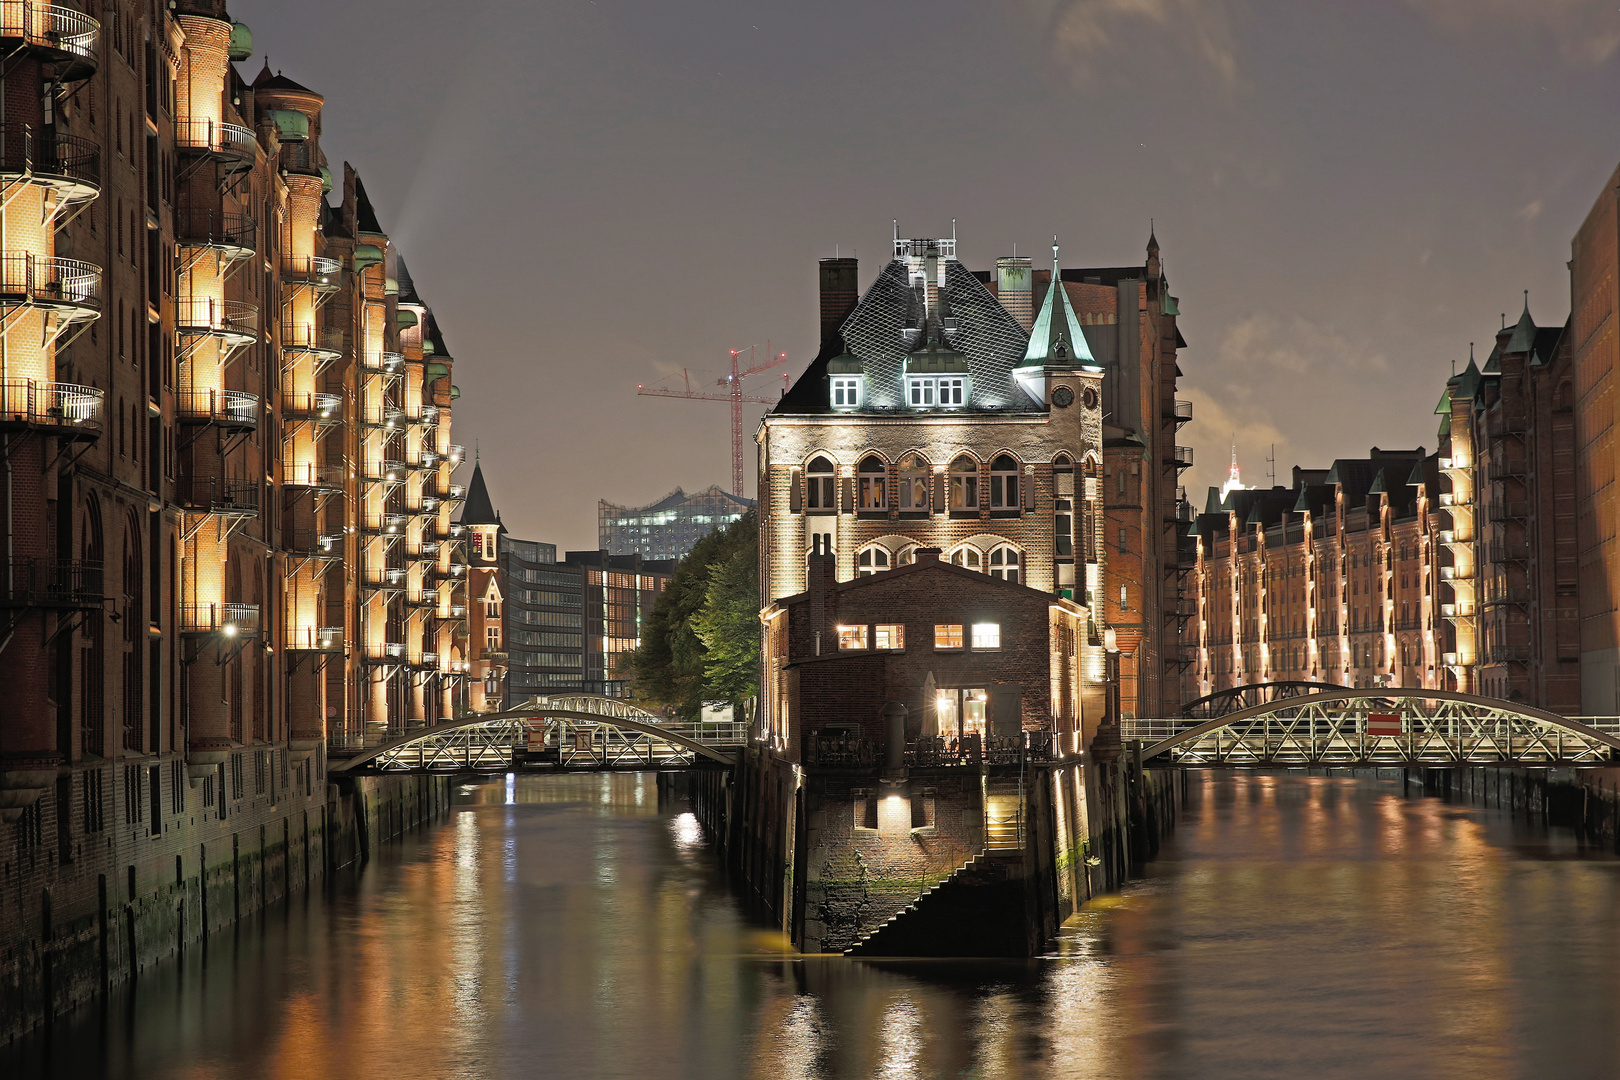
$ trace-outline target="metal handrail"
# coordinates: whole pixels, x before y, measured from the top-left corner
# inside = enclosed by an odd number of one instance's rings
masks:
[[[181,245],[238,248],[252,250],[256,248],[257,221],[249,215],[206,208],[190,208],[176,213],[176,236]]]
[[[368,461],[363,472],[368,481],[379,482],[387,481],[400,482],[406,478],[407,468],[403,462],[395,460]]]
[[[35,132],[29,124],[0,124],[0,174],[60,177],[82,185],[99,189],[101,185],[100,148],[95,142],[80,137],[46,131]]]
[[[286,648],[297,651],[338,652],[344,651],[344,632],[342,627],[291,627],[287,629]]]
[[[369,661],[405,660],[407,655],[407,646],[403,643],[383,642],[381,643],[368,643],[365,647],[365,658]]]
[[[281,329],[281,344],[284,349],[303,351],[316,351],[340,354],[344,352],[344,336],[342,331],[337,329],[321,329],[310,323],[283,322]]]
[[[406,517],[402,514],[394,514],[390,513],[366,517],[362,522],[362,532],[384,535],[393,535],[401,533],[406,526]]]
[[[41,426],[79,426],[89,428],[100,428],[104,392],[97,388],[66,383],[42,383],[31,380],[0,380],[0,422],[19,422]]]
[[[257,637],[260,629],[260,605],[229,602],[218,602],[205,604],[181,604],[180,611],[182,631],[188,633],[221,633],[229,637]]]
[[[259,419],[259,400],[256,395],[236,390],[208,390],[204,391],[184,391],[176,394],[176,416],[184,420],[199,420],[245,426],[256,426]]]
[[[24,556],[0,560],[0,605],[13,607],[30,605],[97,608],[103,600],[103,566],[99,561],[76,560],[61,560]]]
[[[175,122],[176,142],[184,150],[201,150],[213,153],[236,156],[253,156],[259,147],[253,132],[242,126],[209,119],[205,120],[179,120]]]
[[[0,0],[0,37],[22,39],[31,45],[76,58],[83,63],[92,67],[99,61],[99,39],[100,23],[94,18],[64,6],[25,0]]]
[[[313,530],[294,530],[287,550],[297,555],[308,558],[333,559],[341,559],[343,554],[343,534],[323,534]]]
[[[342,467],[312,463],[285,463],[283,467],[283,484],[299,487],[324,488],[339,489],[343,488],[344,474]]]
[[[306,394],[289,394],[284,398],[283,410],[293,416],[331,422],[337,422],[341,420],[342,397],[336,394],[318,392]]]
[[[21,296],[33,301],[47,304],[66,303],[99,311],[101,307],[102,269],[94,264],[73,259],[37,256],[27,252],[0,252],[0,296]]]
[[[241,301],[191,297],[176,300],[176,327],[183,333],[226,334],[257,337],[258,306]]]
[[[177,500],[180,505],[195,512],[257,514],[259,506],[259,484],[253,480],[236,478],[206,477],[182,479],[177,485]]]
[[[282,263],[283,280],[308,282],[321,286],[340,287],[341,263],[337,260],[320,256],[284,256]]]

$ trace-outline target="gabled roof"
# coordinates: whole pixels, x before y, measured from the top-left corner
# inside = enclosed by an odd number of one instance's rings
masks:
[[[279,73],[272,76],[266,59],[264,68],[251,85],[255,91],[274,93],[278,92],[302,94],[324,101],[323,96],[316,92]]]
[[[1506,346],[1501,351],[1505,353],[1530,353],[1533,349],[1537,328],[1528,310],[1527,292],[1523,311]]]
[[[403,255],[397,255],[395,278],[399,288],[398,297],[398,303],[425,306],[416,291],[412,277],[409,272]]]
[[[459,521],[464,525],[481,525],[500,524],[499,518],[493,507],[481,469],[481,464],[475,461],[475,468],[468,486],[466,498]]]
[[[359,231],[385,235],[381,227],[361,179],[356,171],[354,187],[356,204],[356,226]]]

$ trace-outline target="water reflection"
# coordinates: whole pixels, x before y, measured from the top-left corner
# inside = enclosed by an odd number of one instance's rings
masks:
[[[794,956],[778,931],[752,923],[716,869],[695,817],[682,805],[660,807],[653,776],[506,777],[462,789],[451,822],[382,849],[366,872],[291,903],[152,972],[105,1010],[88,1010],[0,1057],[0,1076],[467,1078],[527,1076],[828,1078],[833,1077],[1495,1077],[1612,1075],[1620,1034],[1620,862],[1497,813],[1403,797],[1398,786],[1367,781],[1245,774],[1195,777],[1181,828],[1142,882],[1079,913],[1048,957],[1030,963],[898,962],[883,964]]]

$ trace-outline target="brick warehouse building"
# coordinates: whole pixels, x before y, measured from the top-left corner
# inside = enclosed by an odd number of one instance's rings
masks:
[[[808,590],[765,609],[767,693],[787,727],[781,756],[798,774],[803,856],[792,861],[790,924],[793,940],[808,953],[851,947],[916,898],[919,881],[943,881],[981,852],[1022,852],[1019,828],[1057,830],[1044,846],[1030,836],[1030,852],[1070,849],[1070,838],[1090,835],[1078,748],[1091,743],[1102,717],[1101,669],[1082,669],[1102,659],[1084,647],[1093,628],[1089,611],[1077,602],[940,561],[939,549],[920,548],[908,565],[838,583],[835,556],[811,556]],[[1030,885],[1016,884],[993,927],[958,926],[938,937],[934,950],[971,949],[1018,955],[1034,950],[1086,893],[1076,878],[1078,862],[1033,858],[1008,865]],[[1055,751],[1036,773],[1021,757],[997,752],[1026,744],[1026,735]],[[927,942],[914,942],[904,951],[929,952]]]
[[[0,174],[7,196],[0,220],[0,432],[9,523],[0,654],[12,689],[0,707],[0,817],[8,826],[0,869],[0,992],[17,1023],[74,1000],[312,874],[329,858],[326,743],[430,723],[464,708],[464,558],[456,525],[449,351],[350,168],[337,191],[320,146],[322,97],[266,68],[250,83],[232,65],[251,56],[251,35],[214,0],[182,0],[174,5],[103,4],[97,18],[45,4],[5,4],[0,17],[8,57]]]
[[[895,237],[893,257],[861,298],[855,259],[821,260],[821,351],[759,428],[763,602],[803,589],[806,557],[823,542],[837,555],[840,580],[905,563],[917,546],[940,546],[947,561],[1102,606],[1098,620],[1116,629],[1121,650],[1122,713],[1155,716],[1178,707],[1184,661],[1179,628],[1188,606],[1187,516],[1177,477],[1193,458],[1189,448],[1175,446],[1175,432],[1192,414],[1175,396],[1178,309],[1162,275],[1157,240],[1150,239],[1142,267],[1033,271],[1030,259],[1000,258],[994,272],[972,272],[955,259],[955,239],[911,240]],[[1096,370],[1095,404],[1087,405],[1080,384],[1040,376],[1060,347],[1070,368]],[[1094,551],[1097,580],[1085,581],[1080,550]],[[1084,444],[1076,423],[1081,415],[1096,418]]]

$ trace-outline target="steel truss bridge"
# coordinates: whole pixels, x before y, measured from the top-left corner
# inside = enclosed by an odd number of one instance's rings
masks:
[[[747,738],[747,724],[732,722],[692,724],[673,723],[623,700],[595,695],[561,695],[536,698],[513,710],[468,717],[401,735],[330,766],[333,773],[471,772],[644,770],[689,767],[707,760],[730,765]]]
[[[1157,766],[1242,767],[1470,766],[1474,765],[1557,766],[1598,766],[1620,761],[1620,717],[1573,719],[1517,703],[1454,692],[1416,688],[1324,689],[1314,692],[1282,695],[1208,719],[1193,718],[1122,720],[1121,737],[1129,745],[1139,746],[1141,759]]]

